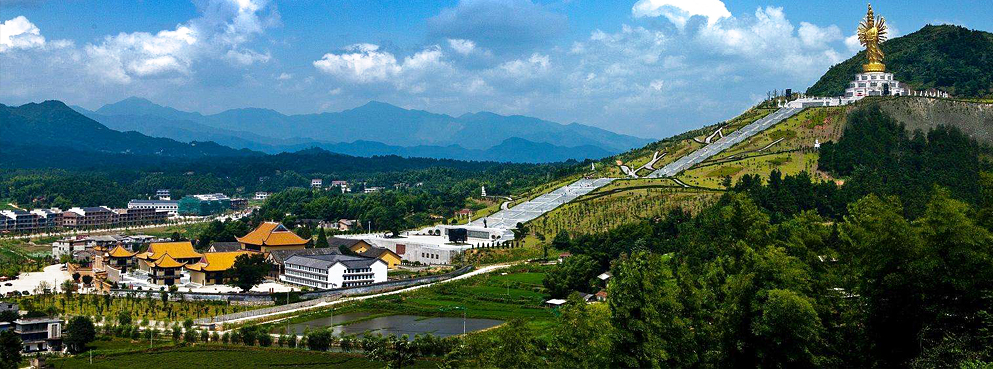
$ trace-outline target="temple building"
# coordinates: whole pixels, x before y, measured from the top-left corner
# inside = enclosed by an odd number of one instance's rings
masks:
[[[138,265],[141,270],[151,272],[154,265],[163,258],[168,257],[174,261],[179,263],[182,268],[182,264],[199,262],[203,255],[195,251],[190,241],[176,242],[151,243],[146,252],[135,255],[138,260]]]
[[[236,260],[239,256],[257,254],[257,252],[245,250],[240,251],[224,252],[211,252],[205,253],[199,262],[186,264],[185,269],[190,273],[190,282],[199,284],[203,286],[218,284],[223,284],[227,281],[226,274],[228,270],[232,268]]]
[[[237,238],[237,241],[242,244],[242,249],[267,253],[272,251],[285,250],[297,250],[305,248],[307,241],[289,230],[284,225],[274,222],[264,222],[244,237]]]
[[[122,273],[126,273],[132,264],[132,258],[137,254],[127,250],[119,245],[111,249],[107,254],[105,264],[107,266],[113,267]]]
[[[181,271],[185,263],[180,262],[167,254],[153,262],[148,264],[150,270],[149,274],[152,284],[168,286],[179,285],[182,276]]]

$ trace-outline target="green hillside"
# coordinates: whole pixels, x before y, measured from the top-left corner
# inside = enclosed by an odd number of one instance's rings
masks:
[[[896,78],[916,90],[934,88],[946,91],[956,97],[972,98],[993,96],[993,34],[986,32],[967,29],[963,27],[947,25],[933,26],[929,25],[913,33],[884,42],[881,47],[886,55],[884,61],[888,72],[894,73]],[[862,64],[867,63],[864,49],[853,57],[829,69],[822,78],[807,90],[807,94],[818,96],[841,96],[854,75],[861,72]]]

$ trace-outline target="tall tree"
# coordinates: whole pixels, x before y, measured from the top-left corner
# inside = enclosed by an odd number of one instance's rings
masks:
[[[75,316],[67,324],[63,333],[63,341],[70,353],[74,354],[84,351],[87,344],[93,341],[96,333],[94,325],[90,318],[83,316]]]
[[[239,288],[246,292],[262,282],[269,271],[269,264],[266,263],[263,254],[253,254],[251,255],[241,255],[236,258],[233,266],[228,272],[229,284]]]
[[[698,359],[693,347],[693,334],[688,322],[682,314],[683,307],[680,301],[679,288],[668,265],[667,259],[660,255],[641,251],[622,258],[613,270],[611,282],[608,288],[611,323],[614,329],[611,350],[612,366],[634,368],[679,368],[692,366]]]
[[[11,330],[0,331],[0,369],[17,369],[22,358],[21,354],[22,344],[20,337]]]
[[[324,228],[320,226],[318,233],[317,242],[316,240],[315,247],[320,248],[325,248],[329,247],[329,245],[326,233]]]

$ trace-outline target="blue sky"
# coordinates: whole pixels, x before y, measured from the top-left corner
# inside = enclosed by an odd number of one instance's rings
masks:
[[[659,138],[732,117],[764,97],[768,90],[809,87],[831,65],[852,56],[858,49],[851,36],[867,5],[862,1],[579,0],[343,1],[202,0],[192,1],[83,1],[6,0],[0,10],[0,101],[12,105],[55,98],[92,109],[134,95],[181,109],[212,113],[232,108],[262,107],[290,114],[344,110],[376,99],[404,107],[456,115],[480,111],[529,115],[563,123],[578,122],[642,137]],[[993,1],[927,1],[873,1],[877,15],[885,16],[896,35],[905,35],[927,24],[949,23],[987,31],[993,29]]]

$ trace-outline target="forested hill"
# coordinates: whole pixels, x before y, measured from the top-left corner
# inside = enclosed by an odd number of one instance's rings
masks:
[[[956,97],[986,97],[993,96],[993,34],[986,32],[967,29],[959,26],[945,25],[936,26],[928,25],[913,33],[884,42],[881,47],[885,55],[884,61],[888,72],[892,72],[898,80],[906,83],[912,88],[917,90],[935,88],[945,91]],[[822,78],[807,90],[807,94],[818,96],[841,96],[854,75],[861,72],[861,66],[867,61],[864,49],[853,57],[829,69]]]
[[[84,152],[184,158],[194,158],[212,156],[255,156],[261,154],[247,150],[237,150],[209,142],[182,143],[170,139],[149,137],[136,132],[122,132],[113,130],[77,112],[59,101],[50,100],[40,103],[30,103],[15,107],[0,104],[0,141],[6,146],[22,146],[33,147],[37,153],[47,152],[57,152],[67,149]]]

